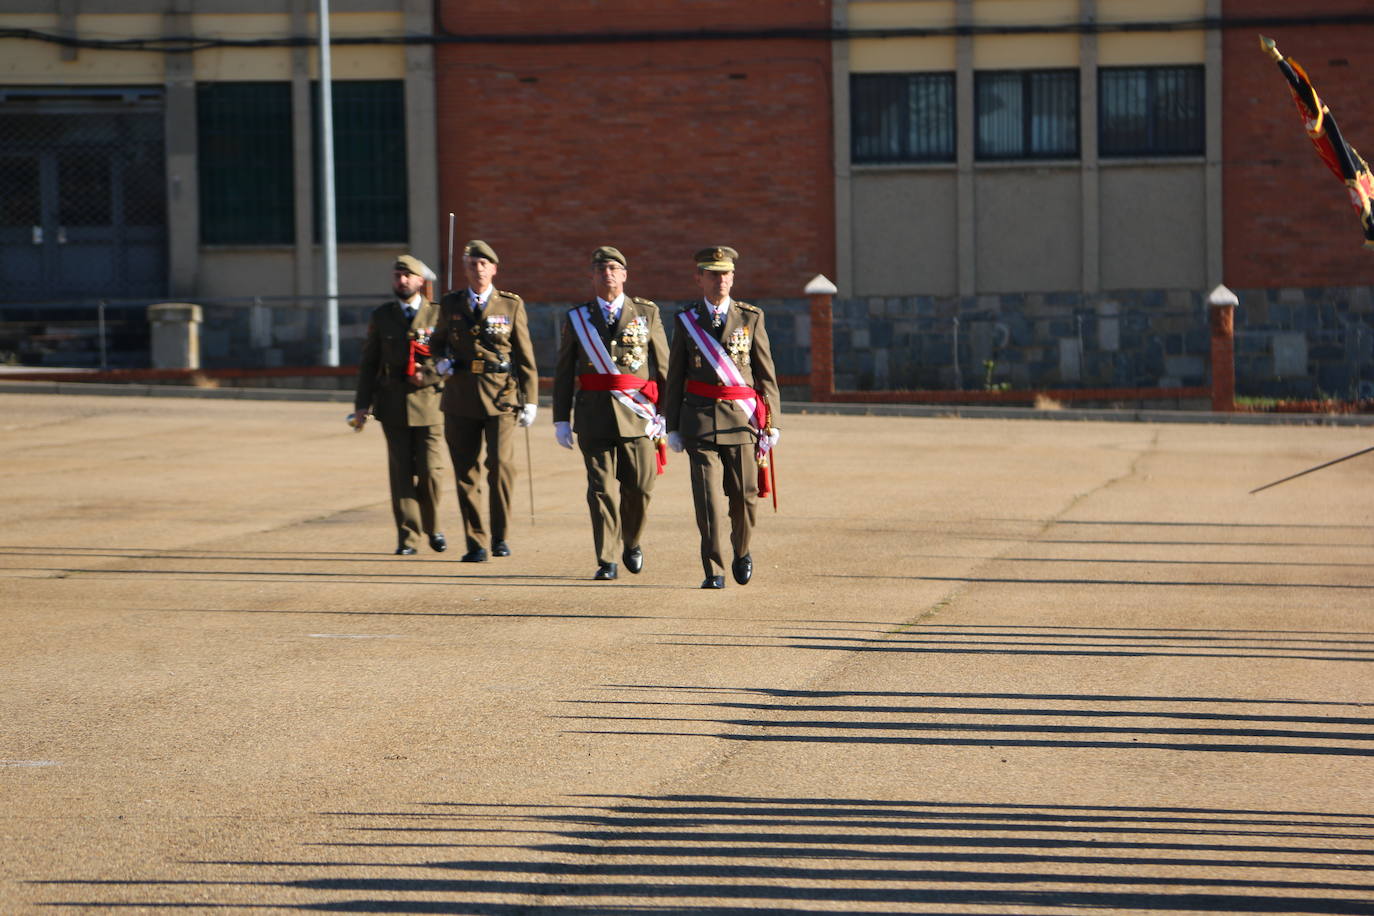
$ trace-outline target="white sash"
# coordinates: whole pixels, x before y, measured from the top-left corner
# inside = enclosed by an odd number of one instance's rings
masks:
[[[600,375],[619,375],[625,373],[618,373],[605,344],[592,321],[589,307],[584,305],[571,312],[571,323],[582,347]],[[667,422],[657,411],[655,404],[641,390],[611,390],[611,396],[638,416],[646,420],[645,434],[651,438],[662,438]]]
[[[730,387],[749,387],[734,362],[719,341],[703,329],[696,317],[695,308],[679,312],[679,318],[705,359],[713,368],[721,384]],[[761,458],[771,449],[771,442],[764,431],[765,411],[757,398],[744,398],[736,401],[744,410],[749,422],[757,432],[757,456]]]

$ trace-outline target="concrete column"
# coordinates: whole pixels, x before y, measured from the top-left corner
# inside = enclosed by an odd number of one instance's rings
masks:
[[[294,237],[294,293],[298,296],[313,296],[322,292],[323,284],[316,267],[314,232],[315,199],[313,182],[315,151],[313,147],[311,85],[317,53],[312,46],[294,47],[291,52],[291,85],[295,228]],[[296,36],[312,36],[311,18],[307,13],[318,8],[311,0],[290,0],[289,6],[291,35]]]
[[[1101,203],[1098,146],[1098,36],[1085,31],[1080,37],[1080,144],[1082,215],[1082,290],[1084,294],[1096,294],[1101,288],[1100,252]],[[1084,23],[1096,22],[1097,0],[1080,0],[1080,15]]]
[[[408,249],[428,265],[441,265],[440,225],[436,128],[438,120],[435,84],[434,51],[432,45],[409,45],[405,51],[404,105],[407,159]],[[405,34],[430,34],[433,28],[433,0],[402,0]]]
[[[200,249],[198,158],[198,129],[194,61],[192,53],[170,53],[164,55],[165,129],[164,145],[167,180],[168,279],[169,293],[176,298],[196,295]],[[182,36],[191,34],[191,0],[175,0],[172,11],[163,15],[163,34]]]
[[[823,402],[829,400],[834,391],[833,298],[837,291],[836,287],[826,276],[817,274],[806,286],[803,291],[810,299],[810,397],[813,402]]]
[[[1218,285],[1207,297],[1210,316],[1211,348],[1212,410],[1216,412],[1233,412],[1235,407],[1234,315],[1238,300],[1235,294],[1224,286]]]
[[[964,297],[977,295],[976,230],[975,121],[973,38],[964,33],[956,39],[956,93],[957,131],[956,148],[957,170],[957,236],[958,294]],[[956,23],[961,29],[973,26],[973,0],[957,0]]]
[[[837,280],[847,284],[846,289],[854,290],[853,261],[853,213],[852,190],[850,81],[850,49],[848,40],[832,41],[833,153],[835,176],[835,262]],[[848,0],[832,0],[832,26],[839,31],[848,27]]]
[[[1222,94],[1223,88],[1222,29],[1210,29],[1206,32],[1205,67],[1205,168],[1204,183],[1206,232],[1206,286],[1220,285],[1224,280],[1223,234],[1224,226],[1222,167],[1223,125]],[[1222,0],[1207,0],[1206,15],[1210,21],[1219,21],[1222,15]]]
[[[188,303],[161,303],[149,306],[147,311],[151,332],[151,347],[152,369],[200,369],[199,326],[203,319],[201,306]]]

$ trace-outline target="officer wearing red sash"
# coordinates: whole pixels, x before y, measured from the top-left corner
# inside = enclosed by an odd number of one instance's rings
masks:
[[[663,407],[670,449],[687,452],[705,576],[702,589],[724,588],[725,530],[728,517],[732,554],[731,572],[741,586],[750,582],[753,570],[750,544],[760,484],[771,448],[778,441],[777,418],[780,397],[762,309],[730,298],[738,252],[720,245],[696,253],[696,280],[703,297],[676,314]]]
[[[639,573],[645,564],[641,540],[653,487],[661,467],[663,420],[658,410],[659,391],[667,376],[668,344],[656,303],[624,294],[628,263],[621,251],[606,245],[593,252],[591,273],[596,299],[567,311],[561,329],[553,393],[553,416],[557,443],[571,450],[574,430],[587,472],[587,497],[598,566],[593,579],[615,580],[621,560],[630,573]]]

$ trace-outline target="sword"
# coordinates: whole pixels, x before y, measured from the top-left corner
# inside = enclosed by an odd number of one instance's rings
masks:
[[[531,523],[532,527],[536,524],[535,519],[534,496],[531,453],[530,438],[530,426],[524,427],[525,437],[525,446],[527,461],[527,478],[529,493]]]
[[[1342,457],[1326,462],[1248,491],[1251,495],[1297,478],[1348,460],[1370,452],[1374,452],[1374,445]]]
[[[447,273],[445,293],[452,292],[453,276],[453,258],[455,223],[455,214],[451,211],[448,216],[448,236],[447,259]]]

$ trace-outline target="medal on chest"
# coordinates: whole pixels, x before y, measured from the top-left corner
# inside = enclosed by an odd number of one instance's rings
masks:
[[[622,366],[632,372],[644,364],[645,347],[649,339],[649,327],[647,319],[643,316],[636,316],[628,322],[617,338],[618,350],[615,360]]]
[[[743,367],[748,363],[751,345],[750,333],[747,327],[739,327],[730,333],[726,347],[727,351],[732,359],[738,366]]]

